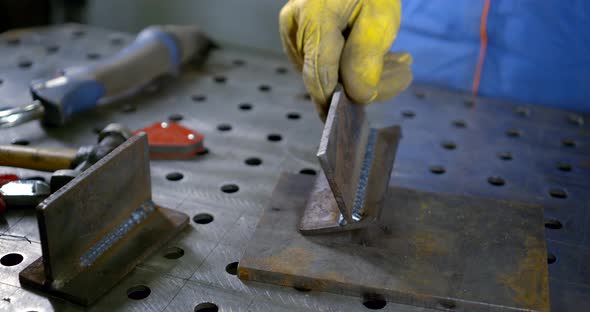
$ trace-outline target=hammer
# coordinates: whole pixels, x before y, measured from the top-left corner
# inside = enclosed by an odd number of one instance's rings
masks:
[[[30,147],[9,145],[0,146],[0,166],[7,166],[31,169],[43,171],[54,171],[51,177],[50,182],[51,192],[55,191],[73,179],[80,173],[88,168],[125,141],[131,136],[131,131],[122,125],[113,123],[106,126],[100,133],[98,139],[98,143],[94,145],[80,147],[78,150],[70,149]]]

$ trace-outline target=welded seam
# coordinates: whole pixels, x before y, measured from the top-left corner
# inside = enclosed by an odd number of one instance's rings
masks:
[[[149,216],[155,209],[153,202],[150,199],[134,210],[128,217],[113,230],[106,235],[96,244],[80,257],[80,265],[84,267],[90,266],[103,254],[119,241],[128,233]]]
[[[374,157],[374,153],[377,137],[378,130],[374,128],[370,128],[367,143],[360,174],[354,201],[353,206],[353,214],[352,216],[355,221],[359,221],[363,216],[363,206],[366,193],[366,189],[368,184],[368,180],[372,162]]]

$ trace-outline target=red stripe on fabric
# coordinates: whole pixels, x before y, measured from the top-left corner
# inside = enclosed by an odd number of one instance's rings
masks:
[[[480,50],[476,70],[472,86],[472,96],[475,97],[479,90],[484,61],[485,61],[486,51],[488,42],[487,31],[487,20],[489,12],[490,4],[490,0],[485,0],[480,22],[480,35],[481,39],[480,44]]]

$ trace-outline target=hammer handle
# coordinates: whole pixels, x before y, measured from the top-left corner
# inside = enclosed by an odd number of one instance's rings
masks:
[[[56,148],[46,148],[30,147],[10,145],[0,145],[0,166],[6,166],[24,168],[43,171],[53,171],[61,169],[68,169],[72,167],[72,163],[76,157],[77,154],[77,150]]]

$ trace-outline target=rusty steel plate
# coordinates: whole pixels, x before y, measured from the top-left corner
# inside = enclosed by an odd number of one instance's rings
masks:
[[[283,174],[280,178],[269,205],[263,214],[240,262],[238,272],[241,279],[348,295],[382,297],[389,301],[432,308],[452,309],[456,311],[549,311],[549,297],[545,239],[542,226],[543,214],[540,206],[509,201],[487,200],[480,198],[432,193],[396,187],[390,187],[380,223],[368,229],[314,236],[303,236],[298,230],[297,225],[313,184],[313,178],[291,174]]]

